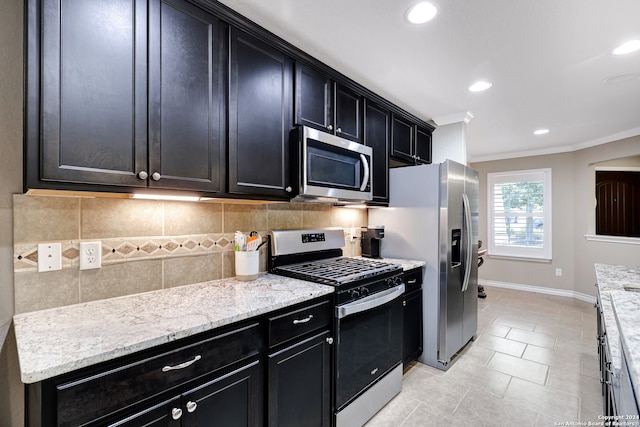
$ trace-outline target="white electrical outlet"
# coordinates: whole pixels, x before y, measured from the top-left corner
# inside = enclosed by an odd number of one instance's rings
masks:
[[[100,241],[96,242],[80,242],[80,270],[95,269],[101,268],[101,242]]]
[[[555,274],[557,277],[561,277],[562,275],[562,269],[560,268],[556,268],[555,270]]]
[[[38,271],[41,272],[61,270],[62,269],[61,262],[61,243],[48,243],[44,244],[38,244]]]

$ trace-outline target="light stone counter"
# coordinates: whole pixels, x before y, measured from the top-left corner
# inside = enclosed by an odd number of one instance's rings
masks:
[[[640,326],[640,313],[636,318],[637,325],[633,328],[628,330],[619,328],[617,323],[611,295],[617,295],[615,303],[622,304],[626,299],[632,303],[640,301],[636,298],[640,295],[635,292],[626,291],[625,289],[640,289],[640,267],[600,264],[595,264],[596,275],[604,319],[604,325],[606,332],[606,339],[611,355],[613,371],[616,378],[620,377],[621,359],[620,343],[626,334],[634,334]],[[635,360],[628,360],[629,364],[640,365],[640,352]],[[640,383],[640,377],[633,377],[634,384]],[[640,305],[638,305],[635,312],[640,312]]]
[[[250,282],[241,282],[234,279],[224,279],[121,297],[14,315],[14,323],[22,382],[32,383],[166,343],[332,293],[334,287],[268,274]]]
[[[635,292],[621,291],[612,291],[611,294],[612,303],[620,333],[620,340],[624,354],[626,358],[630,376],[632,381],[635,396],[640,396],[640,298],[640,294]]]
[[[363,257],[355,257],[368,260],[373,260],[393,264],[399,264],[403,267],[403,271],[408,271],[415,268],[422,267],[426,265],[426,261],[390,258],[377,258],[379,259]]]

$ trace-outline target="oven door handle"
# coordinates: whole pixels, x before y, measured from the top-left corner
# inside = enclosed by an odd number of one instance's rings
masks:
[[[405,285],[403,284],[389,289],[366,297],[344,305],[336,307],[336,315],[339,320],[350,315],[358,313],[378,307],[387,303],[397,298],[403,294],[405,290]]]

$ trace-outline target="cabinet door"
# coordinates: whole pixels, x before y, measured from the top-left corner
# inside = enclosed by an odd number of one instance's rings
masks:
[[[330,426],[331,416],[330,398],[331,388],[330,357],[330,344],[326,341],[330,336],[328,330],[268,356],[268,425],[272,427],[309,427]]]
[[[389,203],[389,153],[390,131],[390,113],[387,109],[382,108],[371,102],[365,101],[364,136],[363,141],[365,145],[372,147],[373,151],[373,174],[372,178],[373,188],[373,202]]]
[[[250,364],[219,378],[217,378],[183,394],[182,399],[182,422],[184,427],[196,426],[201,427],[231,426],[246,427],[257,427],[263,425],[261,366],[258,360]]]
[[[404,329],[402,357],[405,366],[419,357],[422,353],[422,289],[411,292],[405,295],[403,303],[404,309]]]
[[[284,54],[262,42],[234,28],[232,28],[231,39],[230,119],[229,126],[229,193],[236,194],[288,197],[290,190],[288,164],[288,138],[292,125],[292,62]]]
[[[335,132],[338,136],[358,142],[362,142],[362,106],[363,100],[362,96],[336,82],[335,97]]]
[[[150,4],[149,45],[149,187],[161,188],[204,190],[214,192],[223,191],[222,178],[224,170],[224,92],[226,30],[215,17],[182,0],[152,0]]]
[[[150,427],[180,427],[181,424],[180,415],[182,413],[180,396],[166,401],[140,411],[119,421],[109,423],[108,427],[137,427],[141,426]]]
[[[395,114],[392,114],[391,156],[403,161],[413,164],[414,162],[413,152],[414,146],[414,136],[415,138],[414,125],[409,120]]]
[[[411,362],[415,360],[422,354],[423,348],[422,339],[423,341],[422,290],[420,289],[406,294],[403,301],[404,317],[403,350],[403,362],[405,367]]]
[[[432,161],[432,134],[431,130],[418,126],[416,127],[415,148],[416,162],[423,164],[430,164]]]
[[[137,179],[138,172],[147,168],[147,54],[146,50],[147,18],[146,0],[87,1],[45,0],[42,4],[41,34],[38,38],[37,28],[30,28],[29,69],[41,70],[39,93],[35,77],[30,76],[28,102],[30,106],[30,138],[35,139],[38,132],[34,127],[40,126],[40,145],[41,179],[80,183],[96,183],[123,186],[146,186],[146,180]],[[37,43],[41,43],[41,57],[37,58]],[[33,114],[31,109],[40,104],[40,112]],[[38,161],[37,157],[29,160],[32,166]]]
[[[295,91],[295,123],[301,125],[305,125],[319,130],[332,132],[333,128],[333,83],[331,79],[325,75],[313,69],[296,62]]]

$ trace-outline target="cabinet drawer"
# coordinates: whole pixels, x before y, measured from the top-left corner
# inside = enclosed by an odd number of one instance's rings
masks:
[[[279,344],[320,328],[327,327],[331,321],[331,306],[329,301],[325,301],[320,303],[306,307],[274,317],[268,318],[269,341],[269,345],[272,346]]]
[[[58,405],[58,425],[63,426],[79,425],[111,413],[143,400],[165,392],[204,375],[258,355],[262,348],[262,341],[259,324],[255,323],[242,328],[204,339],[198,342],[167,352],[136,361],[56,386]]]
[[[418,288],[422,285],[423,279],[423,268],[416,268],[411,270],[404,273],[403,278],[408,292],[414,288]]]

